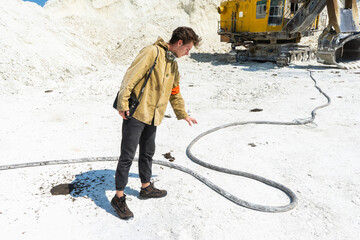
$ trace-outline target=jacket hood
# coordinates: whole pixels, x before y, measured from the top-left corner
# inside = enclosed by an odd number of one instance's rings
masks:
[[[168,46],[166,42],[160,37],[158,37],[157,41],[153,44],[161,47],[165,49],[166,50],[168,50]]]

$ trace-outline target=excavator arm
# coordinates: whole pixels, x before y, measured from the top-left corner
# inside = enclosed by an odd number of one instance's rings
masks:
[[[298,3],[302,3],[301,7],[296,12],[294,16],[285,24],[282,30],[282,31],[287,32],[293,33],[298,32],[302,33],[307,30],[308,30],[309,26],[311,26],[314,21],[324,8],[325,8],[327,0],[293,0],[293,2]]]

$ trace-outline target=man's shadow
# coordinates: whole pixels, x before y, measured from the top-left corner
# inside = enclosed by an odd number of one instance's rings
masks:
[[[115,191],[115,171],[106,169],[107,170],[94,170],[86,172],[76,175],[74,181],[69,185],[71,189],[70,195],[75,198],[83,197],[87,196],[89,198],[99,207],[103,209],[107,212],[117,217],[117,215],[115,211],[112,207],[109,200],[106,195],[106,191]],[[126,195],[137,197],[139,196],[139,191],[128,187],[123,190]],[[129,178],[138,178],[139,180],[139,175],[134,173],[129,173]]]

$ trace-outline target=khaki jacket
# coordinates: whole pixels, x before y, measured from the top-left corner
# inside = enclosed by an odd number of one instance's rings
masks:
[[[184,101],[179,90],[179,82],[180,78],[178,70],[178,66],[176,61],[170,61],[164,56],[168,47],[166,43],[163,39],[159,38],[153,45],[143,48],[125,73],[118,96],[117,109],[119,111],[125,111],[129,110],[128,100],[130,96],[138,98],[141,89],[147,75],[154,62],[157,55],[157,47],[159,52],[157,63],[147,83],[141,98],[141,100],[133,116],[136,119],[142,122],[150,125],[154,118],[154,125],[157,126],[162,122],[169,100],[178,120],[188,118],[188,115],[185,110],[185,106]]]

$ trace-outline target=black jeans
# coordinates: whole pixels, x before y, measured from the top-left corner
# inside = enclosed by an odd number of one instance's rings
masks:
[[[155,148],[156,126],[143,123],[133,118],[127,120],[123,120],[122,131],[121,152],[118,163],[115,176],[115,180],[116,190],[123,191],[128,182],[128,176],[131,165],[135,156],[136,150],[138,145],[140,146],[139,150],[138,166],[140,179],[143,184],[149,182],[152,175],[152,158],[155,152]]]

